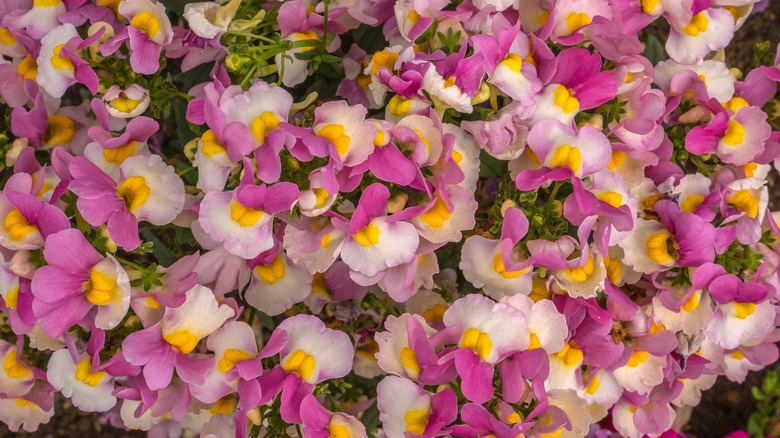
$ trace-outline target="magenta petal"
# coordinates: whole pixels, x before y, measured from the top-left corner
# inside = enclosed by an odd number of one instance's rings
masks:
[[[155,356],[163,354],[165,350],[170,350],[171,347],[163,340],[161,325],[155,325],[145,329],[131,333],[122,343],[122,349],[125,359],[130,363],[138,366],[145,365]]]
[[[79,230],[75,229],[66,229],[51,235],[46,238],[46,245],[43,251],[46,261],[51,265],[60,266],[75,274],[84,273],[104,258],[87,241]]]
[[[204,357],[200,358],[192,357],[182,354],[175,354],[175,367],[178,374],[184,382],[190,383],[196,385],[202,385],[205,380],[205,375],[213,368],[215,359],[212,357]]]
[[[171,349],[165,349],[163,352],[152,357],[143,368],[143,374],[146,380],[148,387],[152,390],[158,390],[166,387],[170,384],[173,375],[176,353]]]
[[[301,419],[300,410],[302,402],[305,396],[312,393],[314,386],[303,382],[301,378],[294,374],[292,378],[288,378],[285,382],[282,392],[281,401],[281,408],[280,410],[282,418],[285,422],[293,424],[301,424]]]
[[[80,296],[74,296],[66,300],[62,300],[55,304],[45,303],[37,300],[33,301],[33,311],[37,317],[41,320],[41,327],[44,332],[50,336],[58,338],[72,326],[82,320],[94,306]]]
[[[119,246],[128,251],[132,251],[140,245],[140,241],[138,229],[138,222],[135,216],[128,212],[119,210],[113,213],[108,219],[108,231],[110,236]]]
[[[302,401],[300,411],[302,421],[305,427],[306,436],[329,438],[328,426],[332,416],[332,413],[321,405],[313,395],[307,394]]]
[[[89,278],[86,272],[79,275],[54,265],[48,265],[40,268],[34,274],[31,284],[31,288],[37,300],[43,301],[49,303],[56,303],[63,299],[82,293],[84,284]]]
[[[374,183],[369,186],[362,194],[358,205],[354,213],[350,222],[350,233],[353,234],[365,227],[373,218],[385,215],[387,202],[390,196],[388,188],[382,184]]]
[[[131,50],[130,59],[130,64],[132,68],[136,73],[145,74],[155,74],[159,68],[159,60],[162,49],[160,45],[149,40],[147,35],[134,27],[128,26],[129,38],[129,45]]]
[[[492,385],[493,374],[494,370],[492,365],[486,363],[480,360],[480,358],[470,350],[458,350],[455,354],[455,364],[458,374],[462,379],[462,390],[465,397],[471,401],[481,404],[486,402],[492,399],[494,393]]]

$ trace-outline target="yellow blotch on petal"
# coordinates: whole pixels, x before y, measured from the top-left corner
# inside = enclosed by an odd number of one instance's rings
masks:
[[[380,129],[377,129],[377,132],[372,142],[375,147],[382,147],[387,144],[387,141],[385,133]]]
[[[634,368],[648,360],[649,354],[647,351],[643,351],[635,350],[631,355],[626,365]]]
[[[405,99],[395,94],[390,100],[387,107],[389,112],[394,115],[399,116],[405,116],[410,112],[413,101],[412,99]]]
[[[688,24],[682,30],[686,35],[693,36],[697,36],[701,33],[707,31],[709,22],[709,18],[705,12],[700,12],[694,16]]]
[[[194,350],[199,340],[198,336],[186,329],[180,329],[167,334],[163,334],[164,340],[172,346],[177,351],[183,354],[188,354]]]
[[[446,221],[450,219],[451,214],[445,202],[440,196],[436,196],[434,204],[428,211],[420,215],[420,219],[427,225],[430,227],[438,228],[443,226]]]
[[[335,424],[329,424],[328,429],[328,438],[350,438],[352,437],[347,426],[343,425]]]
[[[12,349],[6,356],[3,362],[3,368],[5,372],[10,378],[19,379],[23,379],[29,376],[33,372],[25,365],[17,361],[16,350]]]
[[[580,267],[567,268],[563,270],[565,276],[571,280],[575,282],[582,283],[586,281],[592,276],[595,271],[595,265],[593,257],[589,255],[587,261],[585,265]]]
[[[529,350],[537,349],[538,348],[542,348],[541,343],[538,337],[534,332],[530,333],[530,343],[528,349]]]
[[[510,424],[515,424],[519,423],[522,419],[518,413],[517,412],[513,412],[506,417],[505,416],[505,421]]]
[[[134,27],[144,33],[150,38],[154,38],[158,34],[161,29],[161,23],[150,11],[144,11],[134,16],[131,21],[131,26]]]
[[[554,168],[563,167],[568,167],[575,173],[579,171],[582,163],[582,158],[580,150],[576,147],[573,147],[567,144],[563,144],[555,149],[550,160],[550,167]]]
[[[656,321],[652,321],[650,327],[649,332],[650,336],[663,331],[667,329],[666,328],[664,324],[657,324]]]
[[[266,284],[274,284],[279,280],[285,276],[286,270],[286,264],[281,255],[277,255],[275,259],[269,265],[259,265],[254,268],[254,270],[258,277]]]
[[[5,303],[5,306],[11,309],[15,309],[18,302],[18,298],[19,286],[15,286],[7,291],[6,295],[4,299]]]
[[[75,134],[75,122],[70,118],[66,116],[56,114],[48,115],[48,127],[47,132],[44,137],[44,142],[45,146],[65,145],[72,139]]]
[[[600,385],[600,380],[597,375],[596,377],[592,378],[586,387],[585,390],[587,394],[592,395],[596,393]]]
[[[219,369],[224,375],[234,367],[236,363],[250,359],[256,356],[251,353],[243,350],[230,348],[230,349],[225,350],[223,357],[218,363]]]
[[[415,10],[411,9],[407,15],[407,19],[413,24],[417,24],[420,20],[422,18],[420,14]]]
[[[21,60],[17,68],[17,73],[25,80],[36,80],[38,69],[36,61],[31,55],[27,55],[26,57]]]
[[[21,398],[14,398],[14,401],[17,406],[24,408],[37,408],[38,406],[34,403],[28,400]]]
[[[7,45],[12,45],[16,43],[17,42],[16,38],[12,35],[10,31],[5,28],[1,27],[0,28],[0,44]]]
[[[659,3],[659,0],[640,0],[640,4],[644,13],[649,14],[653,14],[657,8]]]
[[[694,291],[691,295],[681,307],[681,309],[687,311],[685,312],[690,312],[695,311],[699,304],[699,296],[698,292]]]
[[[444,314],[448,308],[448,306],[441,304],[435,304],[424,311],[422,315],[425,320],[430,323],[442,322]]]
[[[752,194],[750,190],[738,190],[730,195],[727,200],[729,205],[743,212],[745,212],[748,217],[753,218],[757,218],[759,211],[759,199]]]
[[[212,415],[228,415],[234,413],[237,405],[237,399],[231,396],[227,396],[217,400],[209,411]]]
[[[677,256],[677,251],[679,248],[672,234],[666,231],[660,231],[650,235],[646,243],[647,251],[648,256],[654,261],[660,264],[666,264],[675,261]]]
[[[230,203],[231,219],[243,227],[253,226],[263,217],[264,213],[262,210],[255,209],[247,207],[238,202],[234,201]]]
[[[419,373],[420,367],[417,358],[416,352],[409,347],[404,347],[400,353],[400,358],[402,366],[410,373]]]
[[[66,57],[61,55],[61,51],[64,47],[64,44],[61,44],[54,47],[51,58],[50,57],[50,62],[56,69],[60,70],[64,70],[71,71],[75,69],[71,61]]]
[[[124,96],[121,96],[116,98],[111,101],[111,106],[120,112],[127,113],[131,112],[136,109],[141,102],[141,100],[132,99]]]
[[[566,25],[570,32],[571,33],[584,26],[590,24],[592,20],[590,16],[583,12],[572,12],[565,18]]]
[[[490,355],[492,351],[492,342],[488,334],[477,329],[473,328],[468,328],[462,335],[459,345],[460,348],[470,350],[479,356],[482,360],[486,360]]]
[[[405,431],[414,434],[419,435],[423,434],[428,423],[430,411],[423,409],[411,409],[405,413],[404,420],[406,424]]]
[[[735,120],[732,119],[728,121],[728,127],[726,132],[722,138],[722,141],[729,146],[734,147],[739,146],[744,140],[744,136],[746,131],[743,125]]]
[[[608,170],[613,170],[618,167],[622,165],[626,157],[626,153],[618,150],[619,151],[613,151],[610,162],[608,165]]]
[[[623,198],[621,194],[613,191],[602,191],[596,196],[599,200],[608,204],[618,209],[622,204]]]
[[[603,259],[608,278],[610,282],[614,285],[619,285],[622,278],[622,264],[620,260],[613,258],[607,257]]]
[[[565,344],[562,350],[556,353],[556,357],[568,367],[576,366],[582,362],[584,356],[582,350],[578,348],[578,347],[574,341],[570,341]]]
[[[302,379],[307,380],[313,373],[316,367],[316,362],[313,356],[308,354],[302,350],[297,350],[289,355],[287,359],[282,366],[283,370],[299,375]]]
[[[508,68],[512,71],[516,73],[520,73],[522,68],[523,62],[522,58],[518,55],[513,53],[509,53],[499,65],[503,65]]]
[[[452,160],[455,161],[456,164],[460,164],[463,158],[463,156],[460,152],[456,151],[453,151],[451,155]]]
[[[685,198],[685,200],[680,203],[681,210],[684,212],[688,212],[690,213],[695,211],[704,200],[704,196],[693,194]]]
[[[3,225],[11,239],[16,240],[21,240],[38,229],[35,226],[31,225],[23,215],[19,209],[13,209],[8,214],[4,220]]]
[[[554,104],[563,110],[565,114],[570,114],[575,112],[579,110],[580,106],[579,101],[574,97],[574,93],[562,85],[558,85],[555,89],[553,93],[554,100]]]
[[[210,157],[227,152],[225,148],[218,140],[216,136],[212,130],[207,130],[201,137],[201,152],[206,156]]]
[[[275,113],[268,111],[263,111],[260,116],[254,118],[250,129],[253,136],[258,143],[264,143],[269,133],[280,125],[280,119]]]
[[[124,202],[127,209],[131,212],[139,208],[145,204],[152,190],[146,185],[146,179],[142,176],[135,175],[128,178],[121,182],[117,187],[117,194]]]
[[[32,4],[36,7],[51,7],[56,6],[62,3],[62,1],[60,0],[34,0]]]
[[[429,152],[431,148],[430,144],[430,140],[424,136],[424,134],[418,129],[414,129],[414,131],[419,137],[421,141],[425,144],[427,152],[428,150]]]
[[[322,236],[320,244],[321,248],[325,248],[329,246],[332,240],[331,233],[329,233]]]
[[[324,204],[327,199],[330,195],[329,194],[324,188],[319,187],[314,189],[313,188],[313,192],[316,200],[315,203],[316,206],[320,206]]]
[[[90,271],[90,279],[83,284],[82,290],[86,295],[87,300],[94,305],[102,306],[110,303],[115,300],[116,296],[117,283],[116,279],[108,275],[96,267],[93,267]]]
[[[740,166],[743,170],[745,174],[745,176],[749,178],[754,176],[755,172],[758,168],[758,163],[754,162],[750,162],[746,164],[741,166]]]
[[[79,381],[89,386],[94,387],[100,384],[106,373],[105,371],[92,371],[91,361],[89,358],[85,358],[77,364],[75,378]]]
[[[749,106],[749,104],[744,98],[740,97],[734,97],[724,104],[723,103],[723,107],[730,110],[735,113],[736,113],[741,109],[745,107]]]
[[[518,271],[507,271],[505,266],[503,262],[502,254],[498,252],[493,258],[493,263],[494,271],[502,276],[507,279],[513,279],[521,276],[528,272],[530,268],[525,268]]]
[[[376,244],[379,242],[380,231],[378,226],[372,221],[365,227],[352,235],[353,240],[362,246],[367,247],[371,245]]]
[[[372,57],[372,62],[373,64],[371,68],[372,73],[376,76],[378,74],[378,70],[382,67],[385,67],[391,70],[394,70],[394,65],[398,58],[400,54],[394,52],[386,51],[380,51],[375,53]]]
[[[753,314],[756,310],[757,306],[753,303],[735,303],[735,316],[739,319],[744,319]]]
[[[741,360],[745,358],[744,354],[740,351],[738,350],[733,352],[729,355],[733,358],[737,360]]]
[[[453,76],[449,76],[444,82],[444,88],[448,88],[454,86],[455,84],[456,78]]]
[[[343,156],[348,152],[351,140],[350,137],[344,134],[345,130],[343,125],[337,124],[328,124],[316,131],[316,135],[324,138],[330,141],[334,145],[339,156]]]
[[[137,142],[133,141],[129,141],[126,145],[111,149],[104,148],[102,152],[104,159],[108,162],[113,163],[120,164],[130,157],[134,155],[136,148]]]
[[[331,294],[328,288],[326,279],[323,273],[316,272],[313,277],[311,292],[313,294],[329,300],[332,298]]]
[[[161,305],[154,297],[150,296],[146,298],[146,306],[153,310],[158,310],[161,306]]]

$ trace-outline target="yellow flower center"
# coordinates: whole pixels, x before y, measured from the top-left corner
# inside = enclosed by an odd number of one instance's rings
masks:
[[[186,329],[180,329],[167,334],[163,334],[164,340],[172,346],[177,351],[183,354],[188,354],[194,350],[199,341],[199,337],[195,334]]]
[[[422,315],[425,320],[430,323],[438,322],[442,322],[444,314],[448,308],[445,304],[435,304],[424,311]]]
[[[694,194],[688,196],[684,201],[680,203],[681,210],[684,212],[694,212],[704,200],[704,196]]]
[[[699,304],[699,295],[697,291],[694,291],[691,295],[681,307],[683,311],[690,312],[695,311]]]
[[[89,386],[94,387],[100,384],[106,374],[106,371],[92,371],[91,360],[86,358],[77,363],[75,379]]]
[[[570,34],[582,27],[591,23],[592,18],[583,12],[572,12],[566,17],[565,21]]]
[[[493,265],[494,271],[502,276],[507,279],[513,279],[521,276],[528,272],[530,268],[525,268],[518,271],[507,271],[505,266],[503,262],[502,254],[498,252],[493,258]]]
[[[343,156],[348,152],[351,140],[350,137],[344,134],[344,126],[339,124],[327,124],[316,132],[316,135],[324,138],[331,142],[334,145],[339,156]]]
[[[315,203],[316,206],[322,206],[325,202],[329,196],[329,194],[324,188],[320,187],[313,189],[313,191],[316,200]]]
[[[482,332],[475,328],[468,328],[462,335],[459,345],[460,348],[470,350],[479,356],[482,360],[486,360],[490,355],[492,351],[492,342],[488,334],[484,332]]]
[[[404,347],[400,353],[401,364],[410,375],[415,374],[414,377],[419,374],[421,368],[420,367],[417,358],[416,352],[409,347]]]
[[[12,45],[16,43],[17,42],[16,38],[12,35],[10,31],[5,28],[1,27],[0,28],[0,43],[4,45]]]
[[[48,127],[46,135],[44,137],[44,143],[47,147],[67,144],[72,139],[75,134],[75,123],[71,118],[61,115],[53,114],[48,116]]]
[[[426,409],[411,409],[405,413],[404,420],[406,424],[405,431],[414,434],[419,435],[423,434],[428,423],[430,411]]]
[[[701,32],[706,32],[708,28],[709,20],[705,12],[700,12],[694,16],[688,24],[682,30],[686,35],[693,36],[698,36]]]
[[[562,85],[557,85],[553,92],[554,102],[555,105],[563,110],[567,114],[573,113],[579,110],[580,106],[579,101],[574,97],[574,93]]]
[[[741,109],[745,107],[749,106],[749,104],[744,98],[740,97],[734,97],[722,106],[727,109],[731,110],[732,112],[737,113]]]
[[[24,408],[37,408],[38,406],[34,403],[25,399],[21,398],[14,398],[14,401],[17,406]]]
[[[727,200],[728,204],[741,211],[746,213],[747,216],[751,218],[756,218],[759,213],[759,199],[752,194],[750,190],[738,190],[730,195]]]
[[[230,203],[231,219],[244,227],[253,226],[263,217],[264,213],[262,210],[255,209],[247,207],[238,202],[234,201]]]
[[[640,4],[644,13],[649,14],[653,14],[657,8],[659,3],[659,0],[640,0]]]
[[[582,283],[586,281],[594,274],[595,270],[595,264],[592,256],[590,254],[585,265],[580,267],[567,268],[563,270],[565,276],[574,282]]]
[[[614,285],[619,285],[622,278],[622,265],[620,260],[613,258],[607,257],[603,259],[605,268],[607,272],[608,280]]]
[[[146,179],[142,176],[135,175],[128,178],[121,182],[117,187],[117,194],[124,202],[127,209],[132,212],[144,205],[148,199],[151,192],[151,190],[146,184]]]
[[[579,349],[574,341],[570,341],[564,345],[563,349],[556,354],[556,356],[562,363],[568,367],[578,366],[582,361],[584,356],[582,350]]]
[[[124,113],[129,113],[136,109],[141,102],[141,100],[132,99],[124,96],[121,96],[116,98],[111,101],[111,106],[117,110]]]
[[[649,354],[647,351],[643,351],[635,350],[631,355],[627,363],[627,366],[634,368],[648,360]]]
[[[254,357],[252,353],[243,350],[230,348],[230,349],[225,350],[223,357],[218,363],[218,368],[224,375],[234,367],[236,363],[250,359]]]
[[[285,276],[286,270],[286,265],[284,260],[281,255],[277,255],[271,263],[267,265],[259,265],[254,268],[254,270],[258,278],[265,283],[272,285]]]
[[[280,125],[280,119],[275,113],[268,111],[263,111],[261,115],[253,119],[251,127],[251,132],[258,143],[264,143],[269,133]]]
[[[237,399],[231,396],[227,396],[217,400],[209,411],[212,415],[227,415],[231,414],[235,411],[237,404]]]
[[[64,47],[64,43],[59,45],[55,46],[52,52],[53,56],[50,58],[50,62],[56,69],[61,70],[65,70],[70,71],[75,70],[71,60],[64,56],[61,57],[61,51]]]
[[[512,53],[508,53],[504,59],[500,64],[508,68],[512,71],[516,73],[520,73],[522,68],[523,60],[519,55]]]
[[[82,290],[86,295],[87,300],[94,305],[102,306],[110,303],[115,300],[116,296],[117,283],[116,279],[103,272],[95,266],[91,268],[89,280],[82,285]]]
[[[4,221],[4,227],[12,240],[21,240],[38,229],[34,226],[30,225],[19,209],[14,209],[9,212]]]
[[[530,337],[529,350],[537,349],[542,347],[541,343],[536,333],[530,332]]]
[[[407,115],[410,111],[412,106],[413,100],[411,99],[405,99],[395,94],[390,100],[387,107],[389,112],[394,115],[399,116],[403,116]]]
[[[329,424],[328,431],[328,438],[351,438],[351,435],[347,426],[343,425],[333,424]]]
[[[735,120],[732,119],[728,121],[728,127],[726,132],[722,138],[722,141],[729,146],[734,147],[738,146],[743,143],[745,133],[746,133],[744,126]]]
[[[600,380],[597,375],[593,378],[592,378],[588,384],[585,389],[587,394],[592,395],[596,393],[600,385]]]
[[[610,162],[608,165],[608,170],[613,170],[618,167],[622,165],[626,157],[626,153],[622,151],[613,151]]]
[[[286,371],[297,374],[304,380],[308,380],[312,375],[316,367],[316,362],[314,357],[301,350],[297,350],[288,356],[282,367]]]
[[[371,245],[376,244],[379,242],[380,231],[378,226],[372,221],[365,227],[352,235],[353,240],[354,240],[363,247],[367,247]]]
[[[674,262],[677,256],[677,251],[679,247],[671,234],[666,231],[660,231],[650,235],[646,243],[647,251],[648,256],[654,261],[662,265]]]
[[[18,298],[19,286],[15,286],[8,290],[4,299],[6,307],[12,309],[16,308],[18,302]]]
[[[392,71],[394,69],[394,65],[398,58],[400,54],[394,52],[388,51],[380,51],[375,53],[372,57],[372,65],[371,70],[374,76],[378,75],[378,70],[382,67],[386,67]]]
[[[440,196],[436,196],[433,206],[426,212],[420,215],[421,220],[430,227],[438,228],[443,226],[446,221],[450,219],[451,214],[445,202]]]
[[[744,319],[753,314],[756,310],[757,306],[753,303],[735,303],[735,316],[739,319]]]
[[[26,57],[21,60],[17,68],[17,73],[25,80],[36,80],[38,69],[36,61],[31,55],[27,55]]]
[[[109,149],[104,148],[102,152],[104,159],[108,162],[113,163],[120,164],[130,157],[134,155],[137,146],[137,142],[131,141],[123,146],[117,148]]]
[[[131,26],[136,28],[147,35],[150,38],[155,38],[161,29],[161,23],[150,11],[144,11],[134,16],[131,21]]]
[[[755,172],[758,168],[758,163],[756,162],[750,162],[746,164],[741,166],[740,166],[743,170],[745,174],[745,176],[749,178],[754,176]]]
[[[550,160],[550,168],[566,167],[570,168],[573,172],[577,173],[580,169],[582,161],[581,152],[577,147],[573,147],[567,144],[563,144],[555,149]]]
[[[9,350],[3,362],[3,368],[9,377],[15,379],[23,379],[29,376],[33,372],[25,365],[17,361],[16,352],[16,348]]]
[[[621,194],[613,191],[602,191],[596,196],[599,200],[608,204],[618,209],[622,204],[622,200],[623,198]]]

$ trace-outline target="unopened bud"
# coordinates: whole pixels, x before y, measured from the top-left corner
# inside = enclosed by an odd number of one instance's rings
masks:
[[[258,407],[256,407],[246,412],[246,415],[247,419],[254,425],[259,427],[262,423],[262,415]]]
[[[105,245],[108,252],[115,253],[118,249],[117,245],[114,241],[109,234],[106,226],[102,225],[99,229],[99,235],[107,240],[106,241]]]
[[[28,146],[29,142],[27,138],[19,138],[14,140],[11,147],[7,152],[5,156],[5,163],[7,167],[13,167],[18,157],[22,150]]]
[[[389,214],[393,214],[397,212],[402,210],[406,205],[408,200],[408,195],[403,193],[393,196],[388,202],[387,209]]]
[[[512,200],[511,199],[507,199],[502,203],[500,211],[503,218],[504,215],[505,217],[506,211],[510,208],[515,208],[517,207],[516,203]]]
[[[30,252],[26,250],[20,250],[14,253],[9,263],[8,267],[13,273],[22,278],[28,279],[32,279],[34,273],[36,269],[36,266],[30,262]]]

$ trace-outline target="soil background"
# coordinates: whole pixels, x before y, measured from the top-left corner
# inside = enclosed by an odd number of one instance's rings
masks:
[[[743,384],[738,384],[721,377],[712,389],[704,393],[700,405],[693,410],[689,424],[684,429],[686,433],[700,438],[721,437],[735,430],[743,429],[754,408],[754,403],[750,393],[750,388],[760,384],[763,373],[751,373]],[[75,437],[89,438],[98,437],[144,437],[145,433],[134,431],[123,431],[100,423],[100,414],[84,413],[73,407],[69,402],[58,395],[55,416],[48,424],[42,425],[36,433],[12,433],[0,422],[0,437],[14,436],[36,438]],[[780,39],[780,0],[770,0],[770,5],[765,11],[748,18],[743,26],[739,29],[726,52],[727,63],[731,67],[736,67],[746,71],[753,67],[753,46],[769,39],[773,52]],[[660,41],[665,41],[669,27],[658,19],[655,24],[644,31],[656,35]],[[773,202],[773,210],[780,208],[780,192],[777,188],[776,173],[771,180],[770,196]]]

